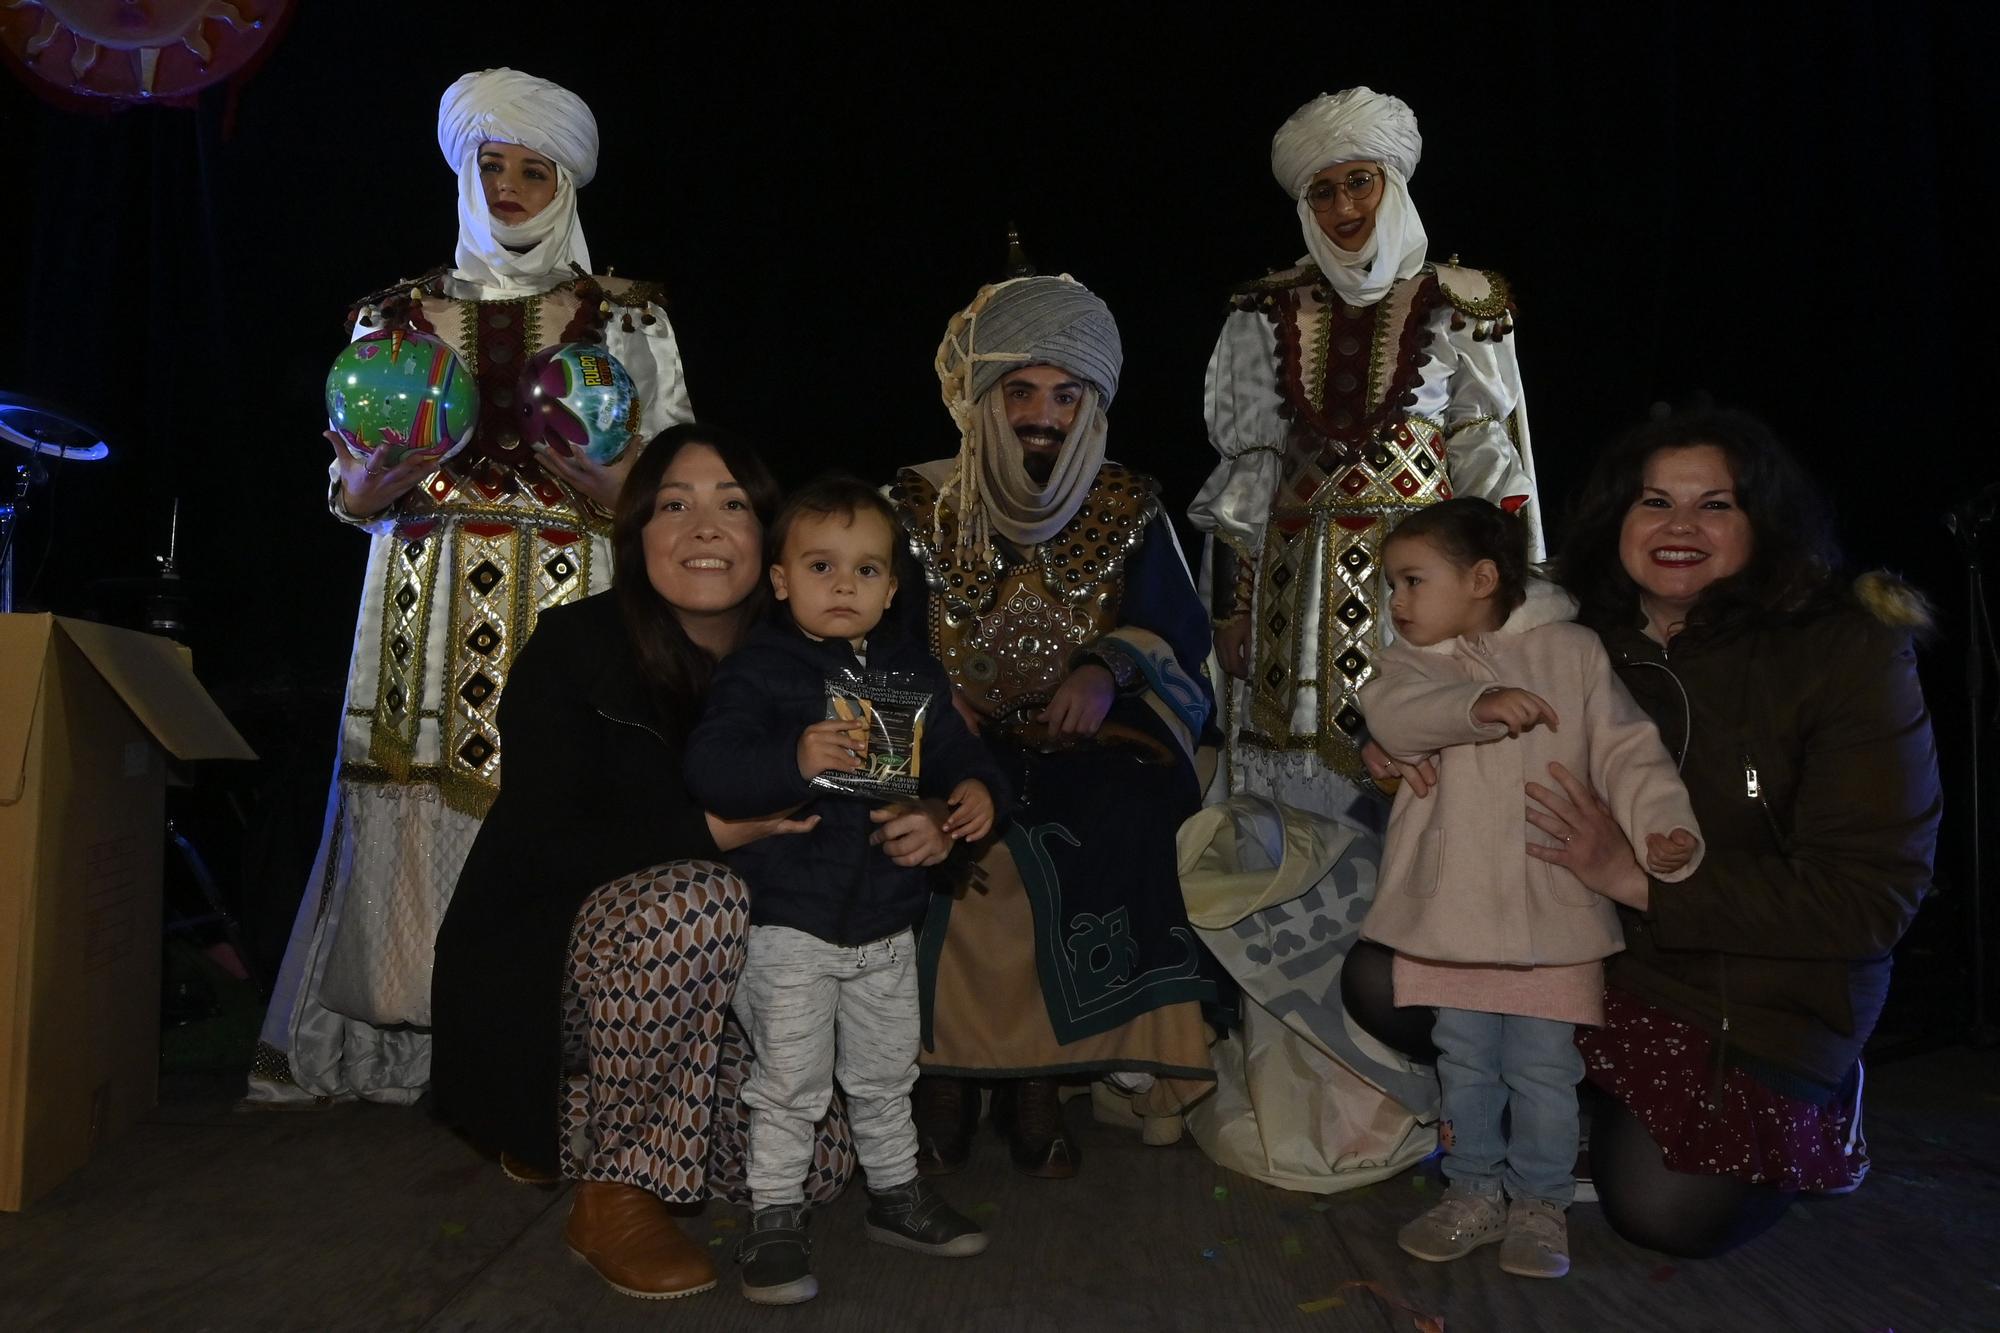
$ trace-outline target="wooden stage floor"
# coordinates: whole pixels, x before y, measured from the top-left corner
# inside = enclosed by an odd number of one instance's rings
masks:
[[[1367,1189],[1322,1199],[1273,1189],[1216,1167],[1190,1144],[1148,1149],[1126,1133],[1090,1122],[1087,1097],[1067,1104],[1087,1156],[1074,1182],[1031,1181],[1008,1170],[1002,1141],[984,1132],[972,1166],[946,1182],[957,1205],[979,1212],[994,1237],[989,1253],[973,1260],[933,1261],[863,1241],[858,1187],[813,1220],[821,1299],[788,1312],[751,1307],[736,1293],[730,1265],[718,1290],[675,1302],[639,1302],[612,1292],[560,1242],[568,1191],[519,1187],[419,1110],[350,1105],[284,1112],[237,1110],[227,1081],[179,1080],[151,1118],[25,1214],[0,1216],[0,1329],[415,1329],[961,1330],[1411,1330],[1436,1317],[1450,1333],[1484,1330],[2000,1330],[2000,1055],[1953,1047],[1871,1068],[1865,1126],[1876,1169],[1853,1197],[1799,1204],[1762,1240],[1716,1261],[1674,1261],[1617,1239],[1593,1204],[1571,1210],[1574,1273],[1561,1281],[1526,1281],[1499,1273],[1495,1248],[1445,1266],[1413,1261],[1394,1246],[1395,1228],[1437,1196],[1435,1164]],[[714,1204],[685,1224],[725,1256],[744,1223],[743,1211]]]

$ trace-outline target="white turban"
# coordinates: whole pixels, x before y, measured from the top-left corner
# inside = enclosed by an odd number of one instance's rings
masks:
[[[590,257],[577,213],[576,191],[595,176],[599,143],[596,120],[581,98],[551,82],[504,67],[463,75],[444,93],[439,106],[438,139],[441,152],[459,177],[459,228],[455,277],[483,289],[482,296],[507,297],[545,290],[570,277],[572,265],[590,270]],[[539,213],[519,225],[497,222],[487,209],[478,163],[479,149],[487,142],[513,143],[547,157],[558,169],[554,199]]]
[[[1374,304],[1395,280],[1413,275],[1423,265],[1429,240],[1407,191],[1420,157],[1422,142],[1414,114],[1402,100],[1362,86],[1317,97],[1297,110],[1279,129],[1272,140],[1272,173],[1295,201],[1309,255],[1341,298],[1352,305]],[[1352,161],[1375,161],[1383,166],[1384,191],[1368,242],[1357,252],[1342,251],[1322,230],[1304,195],[1315,175],[1326,167]]]

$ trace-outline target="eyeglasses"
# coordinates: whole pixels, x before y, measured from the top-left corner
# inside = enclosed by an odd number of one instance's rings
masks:
[[[1358,204],[1374,193],[1380,178],[1378,173],[1365,170],[1355,170],[1338,180],[1317,180],[1305,191],[1304,198],[1315,213],[1324,213],[1331,210],[1342,193],[1352,202]]]

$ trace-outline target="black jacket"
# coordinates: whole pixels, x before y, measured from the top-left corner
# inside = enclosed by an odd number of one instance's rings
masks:
[[[1657,723],[1668,749],[1684,755],[1683,776],[1709,849],[1696,873],[1676,884],[1652,883],[1649,912],[1622,911],[1627,947],[1609,963],[1609,982],[1718,1037],[1720,1058],[1742,1066],[1781,1092],[1822,1103],[1841,1085],[1874,1027],[1890,985],[1891,955],[1930,885],[1941,799],[1933,740],[1907,625],[1888,623],[1877,605],[1848,603],[1806,621],[1713,638],[1684,634],[1665,650],[1633,626],[1601,635],[1622,680]]]
[[[545,612],[516,658],[498,713],[506,754],[503,786],[468,855],[437,939],[433,983],[433,1089],[437,1113],[484,1145],[544,1166],[554,1165],[566,951],[576,912],[596,886],[674,859],[720,859],[702,810],[682,786],[682,752],[651,704],[612,592]]]
[[[816,641],[789,624],[759,627],[722,665],[686,753],[686,785],[709,811],[728,819],[762,816],[803,803],[796,817],[821,816],[811,832],[762,839],[730,853],[726,860],[750,885],[752,924],[788,926],[837,945],[860,945],[914,926],[927,908],[932,875],[923,867],[900,867],[868,839],[876,827],[868,816],[876,803],[815,787],[798,771],[796,747],[803,728],[826,717],[826,678],[843,668],[860,669],[859,659],[844,639]],[[923,732],[920,795],[942,797],[968,777],[984,782],[996,803],[996,823],[1005,816],[1009,794],[1001,771],[952,707],[948,677],[921,642],[884,623],[867,639],[868,669],[910,673],[932,694]]]

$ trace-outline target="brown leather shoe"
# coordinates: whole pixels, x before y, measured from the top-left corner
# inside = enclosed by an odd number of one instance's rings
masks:
[[[717,1285],[718,1273],[707,1250],[683,1234],[660,1198],[639,1187],[609,1182],[583,1181],[577,1184],[564,1235],[569,1247],[586,1261],[618,1292],[644,1299],[670,1299],[705,1291]]]
[[[913,1120],[918,1135],[917,1168],[923,1176],[937,1176],[955,1172],[967,1164],[979,1112],[979,1087],[969,1079],[928,1075],[918,1078],[913,1095]]]
[[[1058,1085],[1054,1080],[1036,1078],[1011,1081],[995,1089],[995,1122],[1008,1136],[1013,1166],[1026,1175],[1049,1179],[1066,1179],[1075,1176],[1080,1166],[1081,1152],[1067,1131],[1062,1112]]]

